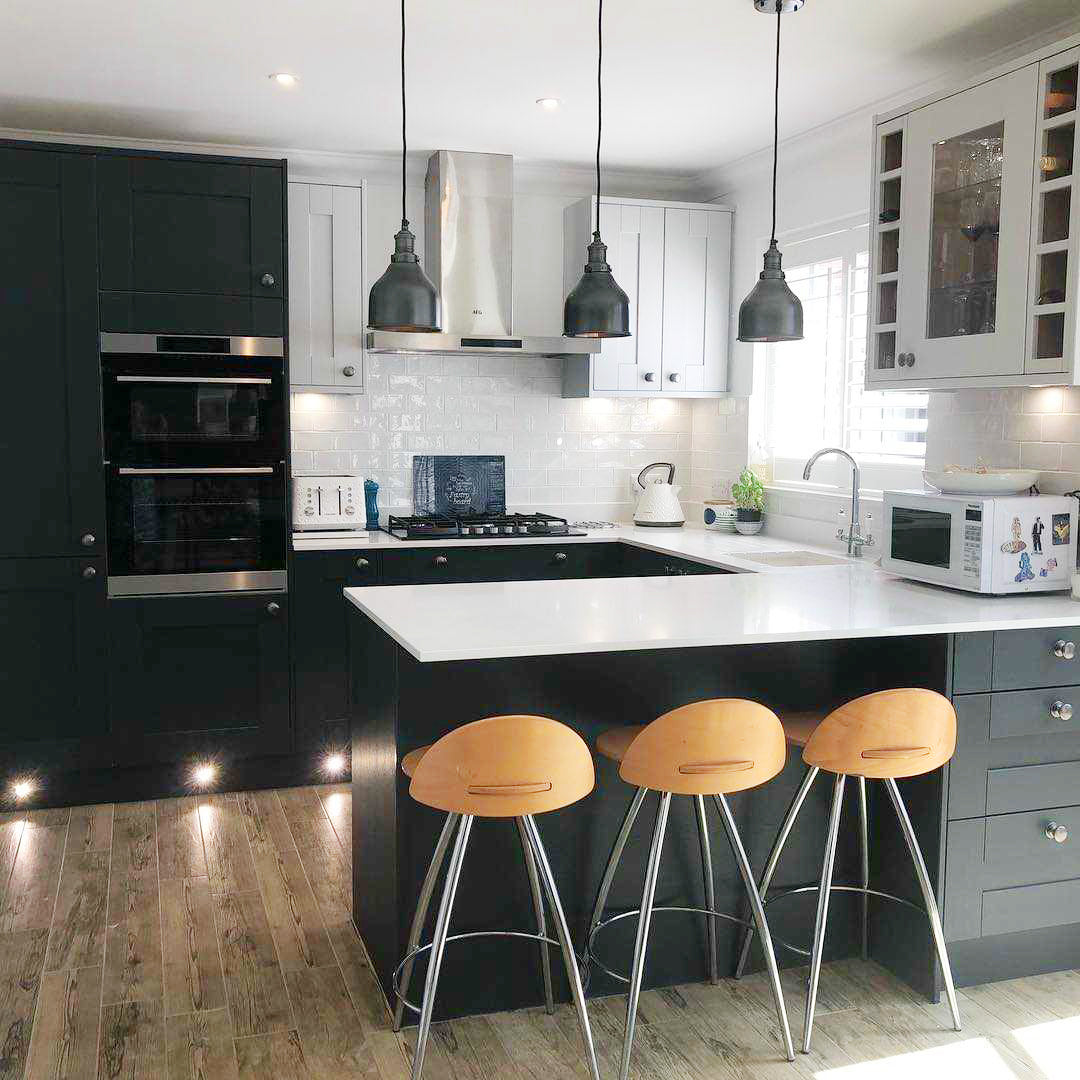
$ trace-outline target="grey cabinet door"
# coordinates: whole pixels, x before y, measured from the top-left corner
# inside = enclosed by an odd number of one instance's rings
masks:
[[[1080,642],[1080,626],[1075,627],[1001,631],[994,633],[994,649],[992,690],[1007,690],[1053,686],[1080,685],[1080,653],[1069,659],[1055,655],[1055,646],[1058,641]]]

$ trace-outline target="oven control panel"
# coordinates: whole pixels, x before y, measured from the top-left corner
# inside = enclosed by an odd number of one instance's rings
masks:
[[[365,524],[363,492],[363,478],[355,476],[295,476],[293,480],[293,524],[295,529],[364,528]]]

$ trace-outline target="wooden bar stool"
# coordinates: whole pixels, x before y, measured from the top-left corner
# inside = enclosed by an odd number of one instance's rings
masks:
[[[406,954],[393,975],[397,1003],[393,1028],[399,1031],[406,1006],[420,1015],[412,1073],[413,1080],[421,1077],[442,960],[448,942],[487,936],[524,938],[540,942],[545,998],[549,1014],[553,1009],[548,945],[560,945],[585,1046],[591,1077],[600,1078],[578,965],[556,885],[533,815],[559,809],[586,797],[594,787],[593,761],[584,740],[568,727],[552,719],[538,716],[512,715],[481,719],[456,729],[433,744],[408,753],[400,765],[410,780],[411,797],[448,815],[424,881],[411,929]],[[475,818],[514,818],[522,846],[538,927],[537,933],[498,931],[448,935],[450,919],[472,824]],[[431,943],[422,947],[419,943],[435,884],[452,841],[452,849]],[[422,1004],[416,1007],[407,997],[416,955],[431,950]],[[547,895],[558,940],[548,937],[540,883]]]
[[[764,909],[726,795],[759,786],[777,775],[784,767],[786,752],[783,730],[777,715],[758,703],[739,699],[715,699],[688,704],[663,715],[646,726],[623,727],[603,733],[597,741],[598,752],[619,763],[620,778],[637,787],[603,874],[587,936],[587,955],[602,969],[630,986],[620,1076],[627,1080],[634,1039],[638,1002],[642,985],[651,918],[654,911],[677,911],[704,914],[709,923],[710,976],[717,978],[715,918],[742,923],[735,915],[716,911],[704,797],[711,795],[722,821],[745,886],[765,953],[785,1052],[789,1061],[795,1057],[777,968]],[[706,908],[653,906],[670,804],[673,795],[690,795],[695,802],[705,881]],[[648,789],[660,793],[640,909],[603,919],[604,907],[625,845]],[[632,915],[639,916],[633,963],[629,979],[596,961],[591,947],[599,929]]]
[[[925,862],[896,780],[932,772],[950,760],[956,748],[956,714],[949,700],[932,690],[914,688],[882,691],[854,699],[823,717],[800,713],[782,721],[787,740],[803,747],[803,760],[809,767],[783,822],[766,863],[759,887],[765,903],[809,889],[787,889],[767,898],[767,892],[781,854],[808,793],[821,770],[834,774],[833,793],[820,884],[809,887],[819,895],[811,950],[793,949],[811,957],[804,1025],[803,1052],[810,1050],[831,891],[859,892],[862,897],[862,934],[864,958],[867,952],[867,904],[871,895],[913,906],[906,899],[869,888],[867,780],[882,780],[895,811],[917,876],[943,977],[955,1031],[962,1028],[941,922]],[[858,779],[862,865],[860,886],[832,884],[832,878],[846,778]],[[754,928],[748,926],[735,974],[741,976],[748,955]]]

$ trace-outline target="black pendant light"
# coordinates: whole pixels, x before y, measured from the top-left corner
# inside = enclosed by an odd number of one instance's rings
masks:
[[[607,249],[601,238],[599,226],[601,187],[600,182],[600,158],[602,123],[602,77],[603,0],[598,0],[598,36],[597,91],[598,118],[596,156],[596,226],[582,277],[566,298],[564,309],[564,332],[566,336],[602,338],[630,336],[628,296],[614,279],[607,258]]]
[[[437,289],[421,268],[415,249],[415,235],[410,231],[406,213],[406,89],[405,44],[406,37],[405,0],[401,0],[401,92],[402,114],[402,217],[401,230],[395,234],[395,249],[388,268],[370,289],[368,305],[368,322],[371,329],[402,332],[439,332],[441,328],[441,306]]]
[[[804,0],[754,0],[757,11],[776,14],[776,68],[774,98],[774,146],[772,188],[772,225],[769,249],[764,256],[764,268],[758,281],[740,307],[738,340],[742,342],[779,342],[803,339],[803,309],[800,301],[787,284],[781,266],[783,261],[776,240],[779,81],[780,77],[780,31],[782,13],[798,11]]]

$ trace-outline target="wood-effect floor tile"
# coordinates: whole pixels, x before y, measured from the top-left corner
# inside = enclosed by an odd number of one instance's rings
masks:
[[[198,805],[211,890],[213,894],[254,892],[258,888],[252,856],[236,795],[206,797]]]
[[[165,1008],[167,1017],[205,1010],[221,1009],[226,1003],[222,972],[208,878],[200,877],[161,882],[161,916],[164,962]]]
[[[237,1080],[237,1067],[231,1027],[225,1008],[166,1017],[166,1040],[167,1080]]]
[[[111,844],[114,810],[113,804],[96,805],[72,808],[69,821],[69,827],[66,846],[66,855],[88,852],[109,851]]]
[[[341,1077],[356,1080],[377,1078],[378,1070],[363,1025],[351,1001],[337,964],[331,967],[294,971],[287,974],[287,984],[302,1048],[309,1068],[316,1076]]]
[[[299,853],[325,922],[328,927],[351,921],[352,897],[352,873],[332,825],[322,810],[321,804],[311,789],[290,789],[282,793],[282,805]],[[296,793],[306,790],[311,798],[304,798]]]
[[[103,994],[104,1004],[132,1001],[162,1001],[162,954],[156,837],[156,819],[153,802],[118,805],[115,811],[111,857]]]
[[[298,1033],[293,1030],[248,1038],[237,1038],[234,1043],[240,1080],[321,1080],[308,1067]]]
[[[319,908],[302,867],[299,855],[292,852],[275,852],[260,853],[256,858],[256,872],[282,969],[286,971],[322,967],[336,962]]]
[[[102,966],[52,972],[43,976],[32,1034],[25,1080],[84,1080],[95,1075],[97,1064],[102,976]]]
[[[30,929],[48,929],[52,921],[67,832],[66,817],[63,823],[55,823],[55,816],[45,816],[45,812],[35,812],[27,815],[20,837],[17,852],[0,908],[0,934]]]
[[[162,1080],[166,1071],[164,1018],[160,1001],[139,1001],[107,1005],[102,1008],[97,1080]]]
[[[257,861],[260,855],[291,852],[297,849],[277,793],[272,791],[241,792],[238,796],[238,802],[252,852]]]
[[[261,1035],[290,1029],[293,1024],[287,992],[260,893],[255,892],[214,897],[215,919],[224,973],[225,989],[235,1036]]]
[[[333,949],[355,1008],[369,1033],[389,1030],[391,1018],[383,992],[376,978],[356,929],[350,921],[330,927],[328,932]]]
[[[26,1063],[48,938],[47,928],[0,933],[0,1041],[0,1080],[21,1080]]]
[[[26,822],[24,815],[16,813],[2,813],[0,817],[0,902],[7,887],[10,876],[15,863],[18,850]]]
[[[198,800],[194,796],[174,799],[163,799],[155,803],[158,837],[159,874],[162,882],[186,878],[205,877],[208,873],[204,852]]]
[[[101,965],[104,955],[109,867],[109,854],[106,850],[66,854],[64,860],[46,960],[46,970],[51,971]]]
[[[331,785],[319,786],[316,790],[324,811],[331,822],[346,855],[351,852],[352,842],[351,832],[352,826],[352,808],[351,785],[347,783]]]

